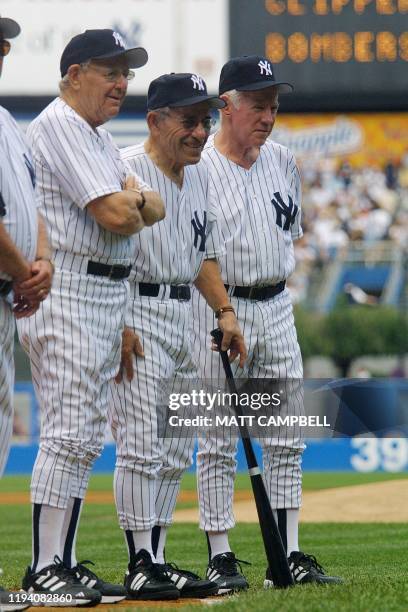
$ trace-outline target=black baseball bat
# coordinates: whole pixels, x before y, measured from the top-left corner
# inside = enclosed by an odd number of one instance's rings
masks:
[[[245,454],[260,525],[264,547],[271,576],[275,587],[284,588],[295,585],[289,566],[286,553],[282,540],[269,500],[247,427],[243,419],[238,419],[239,427]],[[219,350],[228,384],[232,393],[238,394],[227,352],[220,349],[223,335],[221,330],[217,328],[210,332]],[[238,417],[244,416],[240,405],[238,401],[234,405],[234,409]]]

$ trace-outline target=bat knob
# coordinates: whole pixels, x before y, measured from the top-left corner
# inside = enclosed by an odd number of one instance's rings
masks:
[[[218,349],[221,349],[222,340],[223,338],[223,334],[220,328],[215,328],[217,329],[213,329],[210,333],[214,340],[217,345]]]

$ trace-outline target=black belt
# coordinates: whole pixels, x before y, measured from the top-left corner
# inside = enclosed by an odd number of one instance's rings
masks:
[[[230,295],[234,297],[243,298],[259,301],[267,300],[277,295],[283,291],[286,285],[286,281],[282,281],[277,284],[273,286],[260,287],[238,286],[234,286],[231,294]],[[227,292],[231,285],[225,285]]]
[[[107,277],[112,280],[119,280],[127,278],[129,275],[131,270],[131,266],[119,265],[115,264],[115,265],[104,264],[99,262],[89,261],[87,267],[87,274],[98,276],[102,276]]]
[[[0,281],[0,296],[4,297],[8,295],[12,289],[13,283],[12,281],[11,281],[4,280]]]
[[[170,298],[175,299],[188,301],[191,297],[191,291],[189,285],[170,285]],[[139,290],[139,295],[141,296],[158,297],[161,285],[159,284],[139,282],[138,284]]]

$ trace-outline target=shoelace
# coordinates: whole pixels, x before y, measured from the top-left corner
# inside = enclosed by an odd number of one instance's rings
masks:
[[[54,569],[54,573],[58,575],[58,577],[66,580],[70,582],[74,580],[77,581],[74,570],[66,567],[63,562],[58,555],[54,555],[54,560],[55,566],[50,566],[49,565],[50,569]]]
[[[210,565],[215,568],[213,569],[221,570],[224,574],[229,575],[233,575],[237,573],[237,565],[242,573],[243,570],[240,564],[251,565],[251,563],[237,558],[234,553],[225,553],[219,557],[214,565],[214,558]]]
[[[200,579],[200,577],[196,574],[190,571],[181,569],[174,563],[167,563],[167,562],[162,566],[165,572],[170,571],[175,571],[179,573],[180,575],[188,577],[195,579]]]
[[[90,565],[94,566],[95,565],[92,561],[88,560],[84,560],[79,562],[75,568],[72,569],[76,572],[75,573],[79,570],[82,574],[86,575],[88,578],[98,580],[98,578],[94,572],[88,568],[87,569],[86,565]]]
[[[162,566],[158,564],[153,562],[149,554],[147,552],[144,554],[140,552],[140,560],[138,564],[131,568],[131,571],[137,571],[139,568],[143,571],[147,573],[149,577],[164,581],[168,581],[169,579],[165,571]]]
[[[318,563],[316,557],[308,554],[302,553],[302,555],[297,559],[297,563],[302,565],[306,569],[314,568],[315,569],[319,572],[324,574],[324,570],[322,566]]]

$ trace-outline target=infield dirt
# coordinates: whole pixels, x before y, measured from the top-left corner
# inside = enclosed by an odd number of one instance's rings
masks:
[[[408,522],[408,489],[406,480],[394,480],[383,482],[332,488],[321,490],[304,492],[301,518],[301,522],[354,522],[359,523],[382,522],[390,523],[395,522]],[[257,521],[256,510],[251,491],[242,490],[235,493],[234,511],[237,522],[252,523]],[[2,492],[0,496],[0,505],[29,503],[28,493],[11,493]],[[87,495],[87,503],[106,504],[114,503],[112,492],[98,491],[90,491]],[[187,509],[177,509],[175,515],[175,522],[188,523],[198,521],[198,511],[196,507]],[[196,502],[196,491],[182,491],[179,498],[179,502]]]

